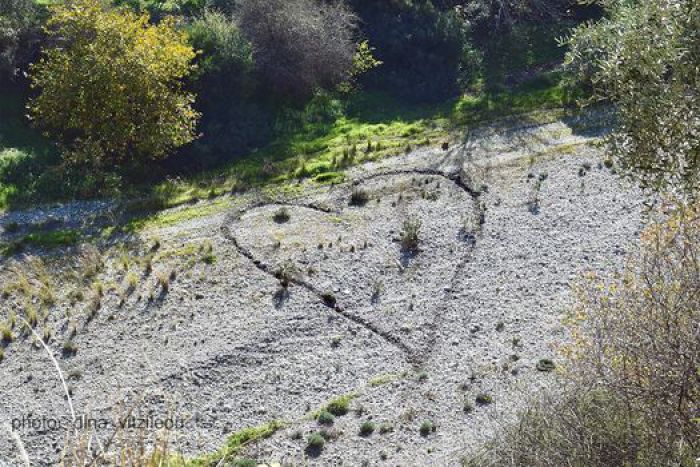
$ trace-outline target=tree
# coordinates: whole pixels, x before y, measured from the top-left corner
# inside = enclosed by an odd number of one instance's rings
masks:
[[[199,115],[192,109],[193,96],[183,90],[182,81],[192,70],[191,62],[195,56],[185,34],[175,29],[174,20],[165,18],[159,25],[150,25],[146,16],[139,16],[127,10],[110,8],[95,0],[70,0],[53,9],[46,31],[54,46],[45,51],[40,61],[31,67],[31,86],[41,92],[30,104],[31,115],[37,125],[60,142],[65,158],[70,163],[89,163],[99,169],[147,158],[163,158],[176,148],[192,141],[195,137],[195,126]]]
[[[0,78],[14,78],[22,68],[26,67],[33,55],[39,40],[39,10],[33,0],[0,0]]]
[[[468,26],[452,11],[442,11],[429,0],[389,0],[381,2],[370,0],[350,0],[351,4],[362,19],[362,28],[371,45],[376,48],[376,58],[382,62],[382,66],[368,73],[362,80],[370,86],[414,101],[439,101],[458,94],[462,83],[468,82],[479,65],[479,58],[470,41]]]
[[[356,31],[356,16],[341,2],[320,2],[316,0],[244,0],[235,12],[242,30],[252,43],[254,61],[258,70],[271,89],[283,95],[297,99],[307,98],[317,88],[331,89],[351,77],[357,45],[354,39]]]
[[[623,169],[640,180],[645,187],[656,189],[682,189],[687,193],[695,193],[700,186],[700,4],[695,0],[665,0],[627,1],[609,0],[604,2],[609,16],[596,24],[583,26],[575,30],[568,42],[571,48],[566,61],[569,70],[576,79],[592,88],[597,99],[612,101],[617,108],[618,124],[610,140],[612,152]]]

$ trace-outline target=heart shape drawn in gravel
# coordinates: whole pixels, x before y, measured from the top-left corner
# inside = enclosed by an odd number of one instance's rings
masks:
[[[398,174],[378,174],[343,188],[337,188],[304,203],[293,204],[273,203],[255,206],[231,216],[224,227],[240,251],[260,269],[291,284],[270,297],[279,312],[283,312],[285,296],[294,293],[294,286],[305,286],[346,318],[362,325],[404,350],[410,360],[418,360],[430,350],[435,330],[453,292],[451,283],[475,246],[475,239],[481,222],[476,197],[457,182],[444,175],[402,172]],[[405,252],[400,241],[406,219],[420,222],[418,252]],[[351,205],[352,191],[364,193],[368,199],[361,205]]]

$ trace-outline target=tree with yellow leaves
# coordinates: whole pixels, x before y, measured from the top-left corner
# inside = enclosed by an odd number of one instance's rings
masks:
[[[182,80],[192,71],[195,52],[188,44],[186,35],[175,28],[174,19],[168,18],[156,25],[150,24],[148,18],[120,8],[112,8],[98,0],[69,0],[54,7],[46,28],[51,46],[30,70],[31,86],[40,93],[29,104],[30,115],[35,124],[59,142],[67,163],[85,164],[104,169],[141,159],[165,157],[174,149],[190,142],[195,138],[195,129],[199,114],[191,108],[195,97],[183,89]]]

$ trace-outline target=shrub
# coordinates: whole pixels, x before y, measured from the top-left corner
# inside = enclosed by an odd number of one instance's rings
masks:
[[[364,206],[369,200],[369,194],[364,190],[360,188],[356,188],[352,191],[350,199],[349,205],[354,206]]]
[[[570,317],[575,343],[568,351],[580,385],[589,385],[597,380],[606,392],[617,394],[629,403],[630,417],[640,417],[643,426],[636,434],[645,449],[676,460],[680,454],[678,447],[684,444],[694,449],[700,449],[700,425],[693,421],[697,416],[696,409],[700,403],[700,386],[697,381],[700,364],[700,340],[697,333],[700,325],[700,262],[700,207],[676,204],[670,216],[656,220],[642,233],[640,250],[632,256],[626,269],[609,281],[590,273],[577,289],[577,302]]]
[[[540,359],[536,365],[536,369],[539,371],[544,372],[550,372],[554,370],[555,366],[554,362],[550,359]]]
[[[325,410],[323,410],[318,414],[317,419],[318,423],[325,425],[330,425],[334,423],[335,418],[333,414]]]
[[[336,416],[341,416],[346,415],[349,411],[349,407],[351,398],[346,396],[338,398],[332,401],[326,406],[326,410],[332,414]]]
[[[406,252],[417,252],[419,247],[420,237],[420,230],[422,225],[422,221],[416,217],[410,217],[403,222],[402,230],[400,234],[400,241],[402,249]]]
[[[64,158],[71,163],[88,163],[99,169],[147,158],[163,158],[177,148],[195,139],[195,126],[198,116],[191,107],[194,97],[183,91],[181,80],[190,74],[195,53],[187,43],[185,34],[176,29],[174,19],[166,18],[156,25],[149,24],[145,16],[140,17],[127,10],[107,7],[98,0],[76,0],[69,2],[56,4],[47,27],[50,41],[62,43],[61,47],[47,48],[42,58],[32,66],[30,76],[33,86],[42,92],[30,102],[30,110],[35,123],[64,145]]]
[[[321,434],[317,433],[313,433],[307,437],[307,449],[315,451],[321,451],[325,445],[325,439]]]
[[[653,221],[642,234],[639,251],[632,256],[623,270],[611,277],[599,277],[594,274],[587,274],[576,288],[576,300],[568,318],[573,343],[564,348],[568,366],[563,388],[534,401],[520,414],[517,422],[503,431],[484,451],[470,461],[474,465],[693,465],[700,449],[700,426],[697,422],[697,408],[700,401],[700,386],[697,379],[700,366],[700,341],[697,334],[700,317],[700,219],[698,209],[679,204],[670,212]]]
[[[236,12],[241,29],[252,43],[256,69],[268,84],[269,90],[294,99],[307,99],[316,88],[331,89],[351,76],[357,46],[354,40],[356,17],[340,2],[320,2],[316,0],[244,0]]]
[[[279,223],[277,224],[285,223],[289,221],[291,217],[289,211],[286,207],[282,207],[276,211],[273,215],[273,218],[274,222]]]
[[[379,430],[380,434],[385,434],[390,433],[394,431],[394,427],[392,424],[388,423],[385,422],[380,425]]]
[[[485,393],[481,393],[476,396],[475,401],[478,405],[489,405],[493,403],[493,399],[491,395]]]
[[[436,429],[432,421],[428,420],[426,420],[422,422],[422,423],[419,430],[422,437],[423,436],[427,436],[431,433],[435,431]]]
[[[322,293],[321,297],[324,303],[325,304],[330,307],[335,307],[337,300],[335,296],[332,292],[328,291]]]
[[[365,436],[369,436],[375,431],[376,427],[375,423],[374,423],[370,421],[365,421],[361,424],[360,429],[360,435]]]
[[[3,325],[1,329],[0,327],[0,334],[4,343],[9,343],[13,341],[14,341],[14,335],[9,327]]]
[[[278,269],[274,273],[275,277],[279,280],[281,286],[285,288],[288,287],[289,283],[294,280],[298,272],[298,270],[294,262],[290,259],[283,262]]]
[[[38,44],[40,40],[40,9],[33,0],[0,0],[0,82],[4,79],[14,79],[18,74],[20,70],[25,69],[36,54]]]

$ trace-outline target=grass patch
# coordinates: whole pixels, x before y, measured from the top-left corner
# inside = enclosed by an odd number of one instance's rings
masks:
[[[18,240],[0,245],[0,253],[8,256],[22,252],[26,247],[34,247],[50,249],[72,246],[77,244],[81,240],[82,236],[80,232],[72,229],[61,229],[63,230],[43,231],[31,232]]]
[[[270,437],[285,425],[279,421],[273,421],[261,426],[246,428],[229,436],[225,445],[220,450],[213,454],[197,459],[189,461],[186,465],[194,467],[216,465],[226,465],[237,456],[245,446],[255,442]]]
[[[134,232],[146,229],[158,228],[162,228],[190,220],[215,214],[222,212],[231,207],[232,203],[231,199],[227,198],[222,198],[213,201],[194,206],[181,208],[173,211],[159,212],[134,218],[121,227],[121,230],[125,232]]]

